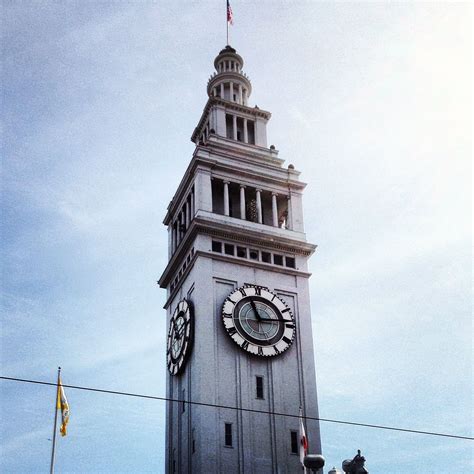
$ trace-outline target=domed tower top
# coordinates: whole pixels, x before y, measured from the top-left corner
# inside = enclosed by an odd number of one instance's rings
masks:
[[[223,49],[221,50],[217,56],[214,61],[214,66],[218,72],[223,72],[227,66],[224,63],[225,60],[236,61],[238,70],[242,69],[244,63],[242,57],[238,54],[234,48],[228,45]]]
[[[250,81],[248,77],[242,70],[244,62],[241,56],[237,54],[236,50],[229,45],[220,51],[214,61],[214,65],[217,71],[210,78],[207,87],[207,92],[209,97],[219,97],[225,100],[243,105],[246,105],[252,89]]]

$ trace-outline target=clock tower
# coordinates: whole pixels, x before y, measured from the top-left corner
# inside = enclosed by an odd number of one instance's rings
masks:
[[[274,146],[268,147],[266,129],[271,113],[248,103],[252,90],[251,82],[243,70],[244,60],[232,47],[226,46],[214,60],[215,70],[207,84],[208,100],[191,138],[196,147],[188,167],[169,206],[164,221],[169,234],[168,263],[159,281],[160,286],[167,289],[167,397],[183,402],[167,402],[166,423],[166,473],[296,473],[302,470],[299,455],[299,419],[281,414],[298,415],[301,406],[305,416],[318,418],[318,414],[307,262],[317,246],[307,242],[303,227],[302,196],[305,185],[292,165],[285,167]],[[305,425],[310,453],[321,454],[319,423],[309,419]]]

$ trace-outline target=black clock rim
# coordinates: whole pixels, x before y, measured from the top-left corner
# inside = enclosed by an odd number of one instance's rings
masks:
[[[294,341],[296,333],[296,321],[291,309],[285,301],[278,295],[265,286],[259,285],[246,284],[237,288],[233,291],[225,298],[221,314],[225,330],[234,343],[251,356],[260,357],[272,357],[283,354],[290,348]],[[260,340],[253,342],[248,340],[249,335],[245,332],[246,336],[237,330],[235,322],[234,312],[238,304],[243,300],[249,298],[256,298],[261,297],[265,304],[271,303],[275,306],[272,301],[260,295],[244,295],[237,303],[232,300],[232,296],[249,288],[258,288],[271,294],[279,300],[286,308],[284,318],[281,310],[277,308],[276,313],[282,316],[281,321],[289,316],[290,320],[285,320],[283,327],[283,334],[275,343],[262,345]],[[225,306],[227,301],[233,302],[234,306],[232,310],[232,327],[236,331],[232,334],[232,328],[227,326],[225,321],[228,320],[230,315],[224,311]],[[287,341],[284,341],[285,347],[280,350],[276,347],[278,343],[285,339],[285,333],[288,326],[285,325],[292,322],[291,337],[287,337]],[[259,349],[270,348],[276,349],[274,354],[261,354]],[[232,337],[237,332],[242,339],[246,342],[242,345]],[[250,344],[260,352],[257,355],[248,348]],[[242,347],[246,344],[247,347]]]

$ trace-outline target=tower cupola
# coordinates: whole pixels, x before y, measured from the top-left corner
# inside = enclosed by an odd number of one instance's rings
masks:
[[[242,105],[246,105],[252,90],[250,80],[246,74],[242,72],[244,62],[241,56],[237,54],[236,50],[229,45],[223,48],[214,60],[214,64],[216,71],[210,78],[207,87],[207,92],[209,97],[219,97],[225,100]]]
[[[248,99],[252,91],[252,87],[249,77],[242,71],[244,64],[242,57],[228,44],[216,57],[214,61],[215,72],[210,76],[207,86],[208,100],[200,119],[190,139],[197,145],[206,145],[211,137],[218,140],[225,139],[243,144],[267,148],[266,125],[271,116],[270,112],[263,110],[256,106],[252,107],[248,105]],[[276,156],[276,150],[271,150],[272,156]]]

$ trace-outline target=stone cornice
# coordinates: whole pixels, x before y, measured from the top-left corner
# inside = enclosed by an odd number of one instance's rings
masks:
[[[260,269],[300,277],[307,278],[311,277],[311,273],[285,267],[279,267],[274,265],[261,262],[242,259],[237,257],[202,251],[197,251],[194,255],[182,276],[179,284],[170,292],[163,308],[167,309],[179,291],[182,284],[193,267],[195,262],[198,257],[210,258],[216,260]],[[167,287],[159,285],[163,288]]]
[[[269,167],[281,169],[285,160],[278,157],[278,151],[257,145],[249,144],[213,134],[211,134],[203,146],[212,149],[223,156],[240,157],[238,156],[245,157]],[[294,173],[299,174],[299,172]]]
[[[177,249],[173,255],[158,282],[161,288],[167,287],[172,276],[176,273],[183,259],[187,254],[197,234],[204,234],[234,242],[241,243],[308,257],[313,254],[317,246],[304,241],[304,234],[288,230],[274,228],[270,226],[250,222],[202,211],[198,211],[197,215],[192,221]],[[270,268],[275,268],[272,264]]]
[[[303,256],[308,257],[313,254],[317,246],[309,243],[304,240],[304,234],[284,229],[277,229],[271,226],[260,224],[220,215],[200,211],[195,219],[200,233],[221,238],[230,241],[243,243]]]
[[[172,256],[167,265],[158,282],[159,286],[162,288],[166,288],[169,282],[171,277],[179,268],[179,266],[189,250],[194,239],[197,233],[196,224],[194,219],[190,225],[178,247]]]
[[[206,149],[209,153],[209,157],[215,161],[214,169],[219,169],[233,171],[234,177],[237,172],[242,175],[257,177],[259,181],[264,180],[272,183],[278,186],[290,187],[292,189],[301,191],[306,187],[306,183],[298,180],[300,172],[293,169],[286,169],[280,166],[285,161],[274,158],[270,160],[267,157],[247,152],[248,150],[232,147],[228,142],[232,142],[232,140],[218,138],[217,140],[208,142]],[[226,163],[221,159],[226,159],[234,163]]]
[[[179,290],[181,286],[182,282],[184,282],[187,276],[193,267],[197,257],[201,252],[196,252],[193,256],[191,260],[183,273],[179,284],[169,293],[169,297],[167,299],[163,308],[167,309],[169,305]],[[166,285],[164,286],[160,284],[161,279],[158,283],[159,284],[161,288],[166,288]]]

